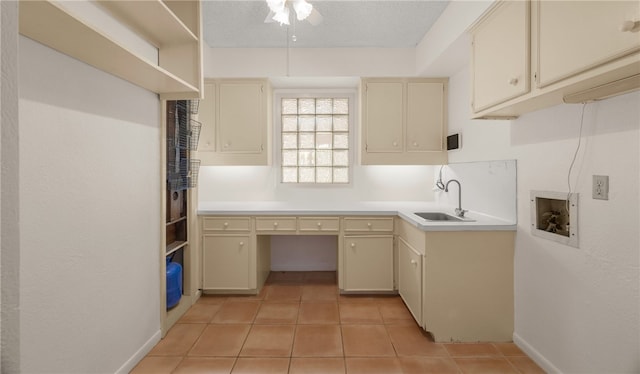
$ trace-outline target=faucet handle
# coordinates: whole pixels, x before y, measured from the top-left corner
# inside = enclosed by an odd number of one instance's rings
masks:
[[[455,214],[459,217],[464,217],[465,213],[469,211],[467,210],[463,210],[459,208],[456,208],[455,210]]]

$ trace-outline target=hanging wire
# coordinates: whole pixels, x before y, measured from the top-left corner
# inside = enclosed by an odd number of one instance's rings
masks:
[[[445,165],[441,165],[439,173],[438,181],[437,179],[436,183],[436,187],[440,189],[440,190],[444,190],[445,188],[445,186],[442,180],[442,171]]]
[[[569,208],[570,203],[570,199],[572,195],[571,178],[572,171],[580,149],[581,145],[582,136],[584,120],[584,114],[587,103],[585,102],[582,106],[579,132],[578,141],[569,169],[567,174],[567,178],[568,192],[566,200],[565,207],[568,216],[570,211]]]

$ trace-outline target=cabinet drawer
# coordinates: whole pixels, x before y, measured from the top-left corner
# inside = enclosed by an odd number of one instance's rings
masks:
[[[344,218],[344,232],[392,232],[394,227],[393,222],[394,221],[393,217],[371,217],[367,218]]]
[[[303,217],[298,219],[298,227],[301,232],[339,232],[339,218],[335,217],[324,217],[320,218],[310,217]]]
[[[296,217],[257,217],[256,220],[256,231],[296,231]]]
[[[241,231],[246,232],[251,230],[251,223],[249,217],[204,217],[202,226],[204,231],[211,230],[220,231],[235,232],[239,232]]]

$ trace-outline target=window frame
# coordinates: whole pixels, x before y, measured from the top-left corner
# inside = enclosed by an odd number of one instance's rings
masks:
[[[358,107],[356,101],[358,97],[357,90],[353,89],[275,89],[273,97],[273,129],[274,149],[273,160],[276,160],[278,184],[282,186],[324,188],[338,188],[349,187],[353,186],[354,168],[356,164],[354,147],[355,147],[357,115],[356,110]],[[283,182],[282,130],[282,99],[292,99],[294,98],[347,98],[349,103],[348,106],[349,111],[348,120],[348,155],[349,159],[348,170],[348,181],[347,183],[289,182]]]

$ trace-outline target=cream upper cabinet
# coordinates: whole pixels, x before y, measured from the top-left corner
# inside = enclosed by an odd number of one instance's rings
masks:
[[[530,27],[529,19],[530,3],[526,1],[505,1],[495,8],[492,13],[488,15],[486,19],[472,31],[472,109],[476,112],[527,93],[530,89]]]
[[[577,0],[573,1],[551,1],[547,0],[515,1],[500,0],[471,28],[472,44],[472,118],[497,118],[512,119],[526,113],[564,103],[579,103],[602,99],[640,89],[640,1]]]
[[[204,97],[199,106],[199,120],[202,124],[198,150],[198,156],[201,160],[203,165],[267,165],[269,161],[269,132],[271,120],[270,99],[270,87],[267,80],[259,79],[240,79],[236,80],[222,79],[207,79],[205,82]]]
[[[404,88],[402,82],[368,82],[364,89],[365,91],[363,103],[364,107],[363,114],[363,120],[367,125],[365,140],[365,151],[369,153],[385,153],[394,152],[401,153],[403,149],[402,141],[403,137],[404,107]]]
[[[541,1],[536,3],[538,8],[538,85],[542,87],[608,62],[614,59],[640,51],[640,26],[634,26],[634,21],[640,21],[640,2],[636,1]]]
[[[446,111],[447,79],[435,78],[367,78],[362,80],[362,131],[361,160],[362,164],[446,164],[447,157],[444,142],[446,131]]]

